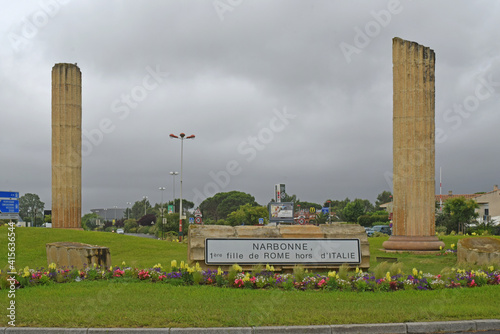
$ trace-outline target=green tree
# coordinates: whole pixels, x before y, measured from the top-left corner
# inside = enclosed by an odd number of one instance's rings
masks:
[[[392,201],[392,193],[389,191],[383,191],[382,193],[378,194],[377,198],[375,202],[375,206],[377,210],[379,210],[381,205]]]
[[[96,226],[97,228],[97,220],[100,218],[98,214],[96,213],[87,213],[89,214],[85,214],[81,219],[82,228],[85,230],[91,230],[95,229]]]
[[[146,214],[151,214],[155,213],[148,199],[146,198],[135,202],[132,207],[131,212],[130,218],[135,219],[139,219]]]
[[[37,226],[43,224],[43,219],[44,203],[40,199],[38,195],[30,193],[27,193],[19,198],[19,216],[25,221],[34,223],[32,226]]]
[[[332,200],[330,199],[324,202],[324,207],[329,207],[331,208],[332,216],[332,221],[347,221],[343,214],[344,208],[345,208],[347,204],[351,202],[349,198],[346,197],[344,200]],[[327,202],[330,201],[330,203]]]
[[[342,211],[343,218],[348,222],[357,222],[359,216],[360,216],[366,213],[370,206],[366,204],[368,200],[356,199],[355,200],[351,202],[346,204],[346,205]]]
[[[256,202],[254,197],[249,194],[243,192],[237,191],[231,191],[229,192],[218,193],[211,197],[206,199],[201,203],[199,207],[202,212],[204,219],[212,219],[216,221],[220,219],[226,219],[229,214],[234,211],[238,210],[240,206],[248,203],[252,206],[258,206],[258,203]]]
[[[473,223],[479,214],[475,211],[479,206],[475,200],[471,199],[467,200],[463,197],[458,197],[449,199],[444,202],[442,218],[438,219],[439,224],[446,227],[448,234],[452,231],[460,232],[464,232],[468,224]]]
[[[230,213],[227,218],[227,222],[232,226],[241,225],[257,225],[259,218],[263,218],[267,221],[269,214],[267,208],[262,206],[253,206],[249,203],[240,206],[239,209]]]

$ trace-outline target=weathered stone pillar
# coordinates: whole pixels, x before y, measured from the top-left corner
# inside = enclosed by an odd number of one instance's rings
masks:
[[[435,77],[435,55],[434,51],[417,43],[394,38],[393,43],[393,191],[394,195],[393,210],[393,234],[382,246],[387,250],[430,251],[437,250],[444,245],[435,235]]]
[[[81,131],[82,104],[81,99],[81,72],[77,65],[63,63],[55,65],[52,70],[52,228],[81,228],[81,146],[82,142]]]

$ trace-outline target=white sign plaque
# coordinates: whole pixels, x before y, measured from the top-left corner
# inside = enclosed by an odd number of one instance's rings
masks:
[[[251,264],[281,264],[279,265],[292,264],[318,265],[325,264],[357,264],[361,263],[360,239],[281,239],[277,238],[261,239],[239,238],[226,239],[218,238],[207,238],[205,241],[205,264],[210,265]]]

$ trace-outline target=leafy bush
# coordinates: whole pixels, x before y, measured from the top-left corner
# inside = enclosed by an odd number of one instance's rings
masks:
[[[134,220],[126,220],[124,225],[124,229],[125,233],[134,233],[136,232],[132,232],[131,230],[133,227],[136,231],[137,229],[138,225],[136,221]]]
[[[152,224],[152,223],[156,222],[156,216],[153,214],[147,214],[143,216],[136,222],[140,225],[143,226],[151,226]]]
[[[385,215],[363,215],[358,217],[358,224],[365,227],[369,227],[375,225],[381,225],[388,224],[389,222],[389,218],[387,214]]]
[[[148,226],[142,226],[137,230],[137,234],[138,233],[148,234],[149,232],[150,227]]]
[[[446,226],[436,226],[435,230],[439,235],[443,235],[445,234],[447,230]]]

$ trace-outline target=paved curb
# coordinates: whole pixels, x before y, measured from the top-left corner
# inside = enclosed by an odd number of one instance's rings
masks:
[[[97,334],[101,333],[114,334],[217,334],[298,334],[306,333],[319,334],[354,333],[394,333],[398,334],[425,333],[467,332],[472,331],[500,331],[500,319],[486,319],[484,320],[452,321],[426,322],[400,323],[368,324],[330,325],[314,326],[277,326],[255,327],[225,327],[203,328],[45,328],[23,327],[0,327],[0,334],[32,334],[36,333],[47,334]]]

